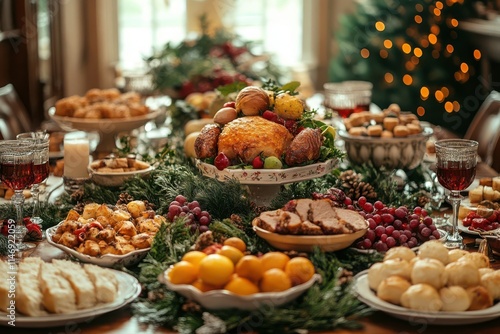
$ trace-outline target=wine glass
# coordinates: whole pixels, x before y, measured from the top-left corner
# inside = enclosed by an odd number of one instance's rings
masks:
[[[458,229],[458,216],[461,199],[460,191],[464,190],[471,185],[475,177],[476,170],[478,142],[472,140],[458,139],[440,140],[435,142],[437,163],[436,164],[438,181],[442,186],[450,191],[450,193],[447,199],[451,204],[453,209],[452,218],[452,228],[444,244],[448,248],[463,248],[463,239],[460,235]]]
[[[0,140],[0,178],[6,185],[14,190],[14,194],[12,201],[16,209],[16,225],[14,229],[15,242],[18,254],[19,256],[23,250],[30,249],[35,245],[23,243],[23,239],[27,232],[27,228],[24,226],[23,217],[23,206],[25,198],[23,192],[23,190],[31,186],[34,181],[34,174],[33,169],[34,159],[34,148],[32,142],[17,140]]]
[[[28,132],[19,134],[15,137],[19,140],[24,140],[31,141],[34,146],[34,163],[33,167],[34,175],[34,181],[31,189],[33,198],[33,211],[31,217],[31,221],[41,226],[42,220],[39,215],[39,185],[48,178],[50,169],[49,164],[49,139],[50,135],[44,131],[39,131],[37,132]]]

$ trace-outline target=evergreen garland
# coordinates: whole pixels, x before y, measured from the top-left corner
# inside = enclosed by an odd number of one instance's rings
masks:
[[[476,90],[481,87],[479,64],[480,56],[465,32],[459,28],[459,21],[474,16],[473,1],[447,1],[427,0],[405,1],[370,0],[359,3],[355,13],[341,17],[341,26],[336,37],[340,51],[330,64],[329,77],[332,82],[348,80],[365,80],[373,83],[372,101],[382,108],[386,108],[392,103],[398,103],[401,108],[418,114],[423,119],[435,124],[439,124],[459,134],[463,134],[478,108],[468,111],[467,99],[472,97],[477,105],[484,99],[485,93],[477,94]],[[458,111],[464,111],[457,115]]]

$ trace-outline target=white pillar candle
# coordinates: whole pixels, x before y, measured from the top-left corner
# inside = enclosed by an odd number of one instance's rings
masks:
[[[70,134],[64,137],[64,175],[65,177],[77,179],[78,178],[89,178],[88,168],[89,162],[89,141],[87,137],[77,136],[72,135],[74,134]]]

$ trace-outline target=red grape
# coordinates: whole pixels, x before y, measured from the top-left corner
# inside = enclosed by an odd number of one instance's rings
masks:
[[[362,248],[363,247],[365,249],[370,249],[372,245],[372,241],[371,240],[366,238],[366,239],[363,240]]]
[[[367,202],[363,205],[363,209],[366,213],[370,213],[373,212],[373,205],[371,203]]]
[[[385,205],[384,206],[383,202],[379,201],[377,201],[374,203],[374,207],[376,210],[380,210],[383,209]]]
[[[385,227],[384,227],[380,225],[379,225],[375,228],[374,232],[375,231],[376,236],[380,237],[383,234],[385,234]]]
[[[394,237],[390,236],[388,238],[387,236],[386,243],[389,248],[395,247],[396,245],[396,241]]]
[[[196,201],[189,202],[188,204],[188,208],[191,210],[195,209],[193,208],[198,208],[200,207],[199,202],[195,200]]]
[[[359,197],[358,201],[358,205],[361,207],[363,207],[366,202],[367,204],[367,200],[366,197],[362,196],[360,197]]]
[[[182,195],[178,195],[175,197],[175,201],[177,201],[181,206],[184,205],[184,204],[187,200],[188,199],[184,196]]]

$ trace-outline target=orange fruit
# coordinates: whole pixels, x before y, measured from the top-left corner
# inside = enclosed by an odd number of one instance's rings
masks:
[[[217,253],[224,256],[228,257],[233,263],[234,264],[236,264],[244,255],[240,250],[232,246],[227,245],[223,245],[219,251]]]
[[[246,246],[245,242],[241,239],[237,237],[230,237],[223,242],[224,245],[232,246],[238,249],[242,252],[245,252],[246,250]]]
[[[314,266],[310,260],[304,257],[296,257],[289,260],[285,267],[285,273],[290,277],[293,286],[301,284],[311,279],[315,272]]]
[[[262,277],[259,283],[259,287],[262,292],[275,292],[284,291],[292,287],[292,284],[291,280],[285,272],[281,269],[276,268],[272,268],[264,272]]]
[[[235,272],[238,276],[246,278],[254,282],[258,282],[262,276],[263,272],[262,263],[261,259],[253,255],[245,255],[237,263],[235,268]]]
[[[201,260],[199,264],[199,278],[206,283],[216,286],[222,286],[226,284],[229,280],[234,271],[234,265],[232,261],[228,258],[222,255],[218,254],[210,254]]]
[[[284,270],[286,265],[290,259],[289,256],[281,252],[273,251],[275,252],[269,252],[263,255],[261,258],[263,269],[265,271],[266,271],[273,268],[277,268],[283,270]]]
[[[217,290],[219,288],[216,286],[211,285],[207,283],[206,283],[200,279],[198,279],[192,283],[193,286],[202,292],[205,292],[213,290]]]
[[[195,281],[198,277],[198,270],[196,266],[189,262],[185,261],[181,261],[176,263],[172,266],[168,272],[168,277],[171,283],[176,284],[190,284]]]
[[[207,254],[200,251],[190,251],[186,253],[185,253],[181,260],[189,262],[196,266],[198,269],[200,261],[207,256]]]
[[[251,281],[245,278],[237,276],[234,276],[224,287],[224,289],[229,291],[238,295],[247,295],[254,294],[259,292],[259,289],[257,285]]]

